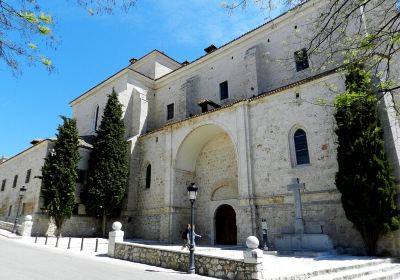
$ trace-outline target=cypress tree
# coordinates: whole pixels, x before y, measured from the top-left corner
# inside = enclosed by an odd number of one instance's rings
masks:
[[[377,105],[378,101],[373,89],[370,73],[364,69],[362,65],[349,65],[347,71],[345,83],[346,91],[335,99],[335,117],[337,125],[336,132],[338,144],[337,152],[338,168],[336,175],[336,186],[341,193],[341,200],[346,216],[360,233],[368,255],[375,255],[379,238],[383,235],[399,227],[400,218],[396,202],[396,191],[394,179],[391,174],[391,168],[385,154],[382,128],[379,122]]]
[[[78,149],[79,145],[78,134],[75,120],[62,116],[64,123],[58,127],[58,134],[52,151],[45,160],[42,170],[42,194],[44,198],[44,203],[49,217],[54,220],[57,227],[57,235],[61,237],[63,223],[66,219],[70,218],[75,204],[75,191],[77,175],[77,165],[80,158]]]
[[[97,132],[89,162],[87,192],[87,201],[86,203],[88,212],[102,217],[102,226],[103,236],[105,237],[105,230],[107,218],[111,213],[120,207],[123,198],[126,190],[128,174],[128,162],[127,143],[125,139],[125,132],[124,123],[122,117],[122,105],[119,103],[117,95],[113,89],[112,94],[108,96],[108,100],[104,110],[101,123]]]

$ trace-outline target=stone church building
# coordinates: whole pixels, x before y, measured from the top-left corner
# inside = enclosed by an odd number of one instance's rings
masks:
[[[192,182],[199,188],[195,208],[196,231],[204,237],[199,241],[204,244],[243,244],[249,235],[268,238],[268,247],[276,248],[283,235],[296,233],[296,217],[295,204],[301,208],[303,233],[328,236],[336,248],[362,248],[361,238],[347,219],[341,206],[340,195],[335,186],[335,174],[337,170],[335,124],[332,107],[320,105],[321,98],[329,105],[336,95],[344,91],[344,75],[333,67],[323,68],[307,56],[306,49],[307,20],[316,14],[318,1],[309,1],[300,8],[285,14],[219,47],[212,45],[206,48],[203,56],[191,62],[179,63],[162,52],[155,50],[138,59],[130,59],[130,65],[111,76],[70,102],[81,139],[88,139],[96,133],[108,95],[115,90],[123,107],[126,136],[129,146],[129,185],[121,221],[127,236],[169,242],[179,242],[183,227],[190,221],[190,208],[186,188]],[[382,120],[385,130],[387,153],[392,163],[396,182],[400,185],[400,140],[399,119],[389,110],[384,110]],[[400,233],[396,231],[384,238],[379,250],[399,256],[400,246]],[[287,186],[293,183],[293,177],[305,186],[300,192],[301,202],[294,199],[295,195]],[[289,58],[283,64],[278,58]],[[386,105],[391,101],[385,98]]]

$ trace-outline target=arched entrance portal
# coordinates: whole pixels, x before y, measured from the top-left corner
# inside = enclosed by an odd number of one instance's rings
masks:
[[[236,214],[233,208],[229,205],[223,203],[217,210],[215,214],[215,243],[223,245],[237,245],[237,231],[236,218]]]
[[[172,194],[173,196],[173,204],[176,210],[171,221],[175,222],[176,226],[170,228],[182,228],[190,219],[189,201],[187,199],[187,184],[193,182],[199,187],[196,202],[195,222],[197,232],[203,236],[198,243],[207,244],[216,244],[216,209],[223,204],[228,204],[234,206],[238,204],[237,200],[238,196],[238,167],[236,153],[236,147],[228,131],[216,124],[205,124],[194,129],[185,136],[177,151],[174,168],[174,182]],[[237,239],[236,234],[237,231],[235,221],[237,212],[222,209],[221,212],[222,217],[228,217],[230,222],[226,226],[224,218],[218,218],[221,229],[217,232],[221,233],[220,244],[236,244]],[[229,235],[222,230],[228,225],[232,229],[228,229]]]

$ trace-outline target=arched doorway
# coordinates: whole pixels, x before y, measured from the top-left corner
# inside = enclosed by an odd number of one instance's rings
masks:
[[[217,210],[215,214],[215,243],[222,245],[237,245],[237,231],[236,218],[236,214],[234,210],[231,206],[227,204],[222,204]]]
[[[203,236],[199,242],[206,244],[216,244],[215,236],[216,230],[215,226],[216,208],[222,204],[237,205],[238,189],[238,167],[236,153],[236,146],[231,137],[229,132],[222,127],[216,124],[207,124],[198,127],[187,133],[179,147],[176,154],[174,167],[173,200],[174,206],[179,206],[183,210],[174,212],[175,217],[173,218],[180,227],[185,224],[190,220],[189,211],[184,211],[185,208],[189,210],[186,190],[188,182],[193,182],[199,187],[196,202],[196,213],[195,217],[196,231]],[[236,228],[235,231],[235,238],[230,238],[229,242],[223,239],[221,244],[235,244],[236,240]],[[237,213],[233,213],[234,217]]]

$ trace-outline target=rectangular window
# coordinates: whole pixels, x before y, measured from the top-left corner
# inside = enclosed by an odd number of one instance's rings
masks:
[[[305,69],[309,68],[309,63],[308,58],[307,51],[304,47],[303,49],[296,51],[294,54],[295,59],[296,67],[297,72],[301,71]]]
[[[1,187],[1,191],[4,191],[5,189],[6,183],[6,179],[3,179]]]
[[[78,174],[76,182],[79,183],[85,184],[86,182],[86,170],[78,170]]]
[[[167,105],[167,120],[173,119],[174,117],[174,103],[170,103],[172,104]]]
[[[223,81],[225,82],[220,83],[219,87],[220,91],[220,100],[223,100],[228,98],[229,97],[228,92],[228,81]]]
[[[25,181],[25,183],[29,183],[31,175],[31,169],[30,169],[28,170],[27,171]]]
[[[12,205],[9,206],[8,217],[12,216],[11,215],[12,209]]]
[[[15,175],[13,183],[13,186],[11,187],[15,188],[17,186],[18,176],[19,175]]]

